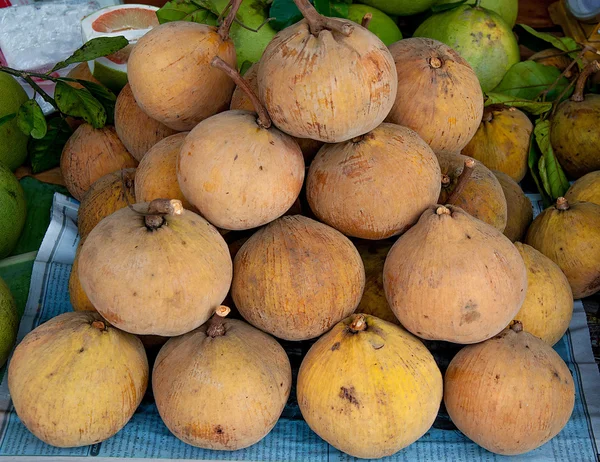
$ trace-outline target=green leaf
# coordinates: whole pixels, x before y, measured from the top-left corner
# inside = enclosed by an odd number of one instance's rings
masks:
[[[516,98],[512,96],[499,93],[486,93],[487,98],[485,102],[485,106],[489,106],[493,104],[503,104],[507,106],[519,108],[528,113],[534,115],[541,115],[551,110],[552,106],[552,102],[539,102]]]
[[[55,167],[59,165],[63,148],[72,133],[71,128],[62,117],[54,117],[48,120],[48,129],[46,135],[39,140],[31,139],[28,148],[33,174],[38,173]]]
[[[270,23],[274,30],[279,31],[303,19],[303,17],[300,11],[295,4],[293,0],[274,0],[269,11],[269,17],[275,18]]]
[[[173,0],[168,2],[156,12],[159,23],[161,24],[174,21],[182,21],[195,22],[203,24],[216,25],[217,16],[201,2],[193,2],[185,0]]]
[[[437,5],[433,5],[431,8],[431,12],[433,13],[437,13],[442,12],[453,9],[461,5],[465,4],[468,0],[461,0],[456,2]]]
[[[524,100],[536,100],[543,91],[548,89],[554,82],[558,80],[557,84],[546,96],[546,101],[552,101],[558,97],[565,88],[569,85],[569,81],[564,77],[560,77],[561,71],[554,67],[541,64],[534,61],[523,61],[512,66],[508,71],[498,86],[492,90],[495,93],[500,93]],[[567,92],[566,97],[571,95]]]
[[[347,19],[349,15],[349,3],[343,2],[337,2],[335,3],[330,3],[330,12],[332,17],[337,17]]]
[[[578,44],[570,37],[557,37],[551,34],[537,31],[525,24],[518,24],[517,27],[522,29],[525,33],[519,34],[520,42],[527,47],[535,51],[540,51],[549,48],[548,44],[557,49],[565,52],[579,50],[580,48]]]
[[[550,132],[550,120],[538,120],[535,125],[534,132],[536,140],[542,154],[538,165],[540,177],[543,183],[544,189],[553,202],[559,197],[563,196],[569,188],[570,184],[565,174],[555,156],[551,145],[549,136]]]
[[[331,11],[330,4],[329,0],[313,0],[312,4],[313,3],[316,10],[321,14],[325,16],[331,16]]]
[[[253,64],[253,63],[249,61],[245,61],[241,64],[239,74],[243,76],[247,71]]]
[[[66,67],[71,64],[89,61],[94,59],[112,54],[120,50],[129,44],[129,42],[124,36],[118,36],[116,37],[101,37],[92,39],[87,42],[64,61],[57,63],[51,71],[52,72]]]
[[[105,125],[107,118],[107,113],[103,106],[90,92],[87,88],[78,89],[72,87],[63,81],[58,81],[55,90],[55,100],[61,112],[70,116],[83,118],[87,122],[91,124],[94,128],[101,128]]]
[[[17,124],[19,128],[23,133],[36,139],[41,139],[46,135],[47,129],[46,120],[42,110],[37,101],[33,99],[29,99],[20,106],[17,115]]]
[[[9,122],[14,119],[18,115],[15,113],[11,113],[13,114],[8,114],[4,116],[0,117],[0,126],[2,126],[4,124]]]
[[[537,189],[540,194],[545,207],[551,206],[552,202],[549,196],[546,192],[543,186],[539,171],[539,162],[541,155],[535,137],[531,137],[530,142],[530,146],[528,158],[528,164],[529,170],[534,181],[536,185]]]
[[[77,79],[77,82],[86,88],[91,93],[93,97],[97,99],[105,109],[107,115],[106,124],[114,124],[114,113],[116,101],[116,95],[104,86],[89,81]]]

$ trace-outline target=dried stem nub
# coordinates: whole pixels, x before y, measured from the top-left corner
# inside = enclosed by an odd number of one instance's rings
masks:
[[[517,333],[522,332],[523,330],[523,326],[521,322],[519,321],[515,321],[510,327],[510,329]]]
[[[313,35],[318,36],[321,31],[325,29],[335,31],[345,36],[349,36],[352,32],[353,28],[350,24],[321,15],[308,0],[294,0],[294,2],[308,23],[310,31]]]
[[[361,24],[362,27],[367,28],[368,28],[372,19],[372,13],[366,13],[362,19]]]
[[[209,325],[206,332],[209,337],[214,338],[225,334],[224,318],[231,312],[230,308],[224,305],[220,305],[216,310],[209,322]]]
[[[95,328],[101,330],[105,330],[106,326],[104,322],[100,320],[95,320],[97,321],[93,321],[91,325]]]
[[[563,211],[568,210],[570,206],[566,198],[564,197],[559,197],[556,202],[556,209],[559,210]]]
[[[451,212],[447,207],[443,206],[439,206],[436,210],[436,214],[439,216],[444,215],[451,215]]]
[[[365,315],[363,314],[358,314],[353,320],[350,325],[349,328],[353,333],[357,333],[358,332],[363,331],[367,328],[367,324],[365,320]]]
[[[240,73],[219,57],[215,57],[212,62],[211,65],[225,72],[235,83],[239,87],[243,90],[250,99],[258,116],[257,122],[260,127],[267,129],[271,127],[272,122],[266,109],[256,94],[240,74]]]
[[[465,159],[463,170],[459,176],[457,183],[454,189],[449,197],[446,201],[446,204],[454,205],[455,202],[458,198],[464,189],[470,177],[475,166],[475,160],[471,158]]]
[[[584,101],[584,91],[587,79],[592,74],[596,72],[600,71],[600,64],[596,59],[586,66],[577,79],[576,85],[576,89],[570,99],[575,102],[580,102]]]
[[[182,214],[184,209],[181,201],[176,199],[155,199],[149,203],[147,213],[135,212],[145,215],[145,224],[148,229],[153,230],[160,228],[165,222],[164,216],[167,215],[174,216]]]

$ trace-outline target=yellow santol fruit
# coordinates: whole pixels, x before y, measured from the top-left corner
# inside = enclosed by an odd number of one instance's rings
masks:
[[[141,341],[133,335],[120,331],[101,318],[99,314],[87,312],[68,312],[55,317],[31,331],[16,348],[8,369],[8,387],[16,413],[25,426],[37,437],[46,443],[58,447],[78,447],[99,443],[115,435],[130,419],[139,405],[147,388],[149,369],[147,358]]]
[[[74,311],[86,311],[97,312],[81,285],[78,274],[79,256],[83,241],[83,239],[78,245],[70,274],[68,286],[70,301]]]
[[[591,172],[581,177],[573,183],[565,194],[565,199],[571,202],[579,201],[584,202],[591,202],[600,206],[600,169],[599,171]]]
[[[297,393],[298,403],[303,417],[312,430],[334,447],[354,457],[367,458],[378,458],[391,455],[416,441],[430,429],[436,417],[442,398],[442,377],[432,355],[418,339],[400,327],[375,317],[363,314],[354,314],[337,324],[313,345],[303,360],[298,374]]]
[[[555,263],[531,246],[517,242],[515,246],[523,258],[527,270],[528,286],[526,296],[520,311],[515,316],[515,320],[521,322],[524,330],[552,345],[558,342],[567,330],[573,314],[573,295],[568,281],[565,275]]]
[[[136,174],[136,168],[129,168],[110,173],[104,176],[93,183],[82,199],[78,212],[78,229],[81,239],[84,240],[91,231],[101,220],[114,212],[131,204],[135,203],[134,186]]]
[[[549,207],[537,216],[529,228],[524,242],[533,247],[556,263],[561,269],[569,281],[575,300],[592,295],[600,290],[600,205],[589,202],[575,202],[570,204],[564,197],[559,197],[555,206]]]
[[[386,257],[396,239],[379,240],[375,241],[371,240],[359,240],[355,239],[353,241],[363,261],[366,276],[364,292],[360,302],[355,311],[357,313],[362,313],[371,315],[392,323],[400,324],[390,307],[385,296],[383,284],[383,270]]]
[[[497,171],[492,171],[498,180],[503,190],[507,206],[507,223],[503,233],[513,242],[520,241],[524,236],[529,226],[533,219],[533,207],[531,202],[519,185],[511,177],[504,173]]]
[[[533,130],[533,125],[525,113],[513,107],[508,107],[501,105],[492,105],[485,108],[480,126],[472,139],[462,150],[462,154],[477,159],[491,170],[498,170],[508,175],[517,182],[521,181],[527,172],[527,162],[531,137]]]
[[[539,447],[557,435],[567,423],[574,408],[575,388],[569,368],[551,346],[523,330],[521,323],[516,323],[493,338],[481,343],[463,348],[452,360],[445,374],[444,383],[444,403],[451,419],[458,429],[480,446],[496,454],[509,455],[523,454]]]
[[[210,321],[192,332],[169,340],[160,351],[155,363],[152,376],[153,392],[160,416],[173,434],[186,443],[198,447],[216,450],[237,450],[253,445],[265,437],[278,421],[290,394],[292,378],[290,362],[282,346],[272,337],[240,320],[222,318],[229,313],[229,308],[221,306]]]

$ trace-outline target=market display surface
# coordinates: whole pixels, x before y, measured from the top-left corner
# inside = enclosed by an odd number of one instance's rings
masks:
[[[11,460],[137,459],[254,460],[598,460],[600,423],[599,373],[594,361],[586,315],[600,294],[600,53],[592,35],[543,33],[517,21],[517,0],[346,2],[279,0],[263,4],[239,0],[174,0],[157,6],[112,4],[100,9],[96,0],[52,7],[0,7],[0,49],[0,332],[0,458]],[[19,25],[30,12],[29,28],[44,15],[50,28],[63,24],[65,33],[44,54],[34,43],[50,31],[27,35]],[[552,6],[557,22],[594,21],[579,10],[575,19],[571,0]]]

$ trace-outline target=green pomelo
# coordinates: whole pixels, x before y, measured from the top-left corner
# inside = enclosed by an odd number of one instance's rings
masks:
[[[414,37],[424,37],[434,39],[444,43],[454,49],[471,65],[477,76],[484,92],[492,90],[499,84],[506,73],[512,66],[520,61],[520,53],[518,44],[511,29],[498,14],[483,8],[464,5],[448,11],[432,15],[421,24],[414,33]]]
[[[360,2],[378,9],[389,15],[408,16],[423,12],[429,9],[435,2],[435,0],[360,0]]]
[[[266,0],[244,0],[235,16],[238,22],[234,22],[230,30],[230,36],[234,43],[236,51],[238,69],[245,62],[255,63],[259,61],[266,47],[276,34],[276,32],[268,23],[264,24],[267,19],[268,6]],[[228,3],[228,0],[214,0],[213,3],[218,12],[222,12]],[[238,23],[244,24],[244,27]]]
[[[4,366],[13,347],[16,341],[19,323],[19,319],[14,298],[5,282],[0,277],[0,367]]]
[[[10,254],[17,242],[24,226],[26,217],[26,203],[23,189],[14,174],[6,166],[0,165],[0,259]]]
[[[10,121],[0,125],[0,163],[6,166],[12,171],[16,170],[25,160],[27,156],[27,149],[28,137],[18,128],[16,118]],[[27,94],[15,78],[8,74],[0,71],[0,118],[12,114],[16,114],[19,108],[25,101],[29,99]]]
[[[511,28],[515,25],[518,14],[518,0],[481,0],[480,7],[493,11],[502,17],[502,18]],[[458,0],[437,0],[435,4],[438,5],[454,3]],[[475,0],[470,0],[466,3],[470,5],[475,5]]]
[[[367,29],[372,32],[387,46],[400,40],[403,38],[400,30],[397,25],[388,15],[377,9],[366,5],[356,4],[349,5],[349,12],[348,19],[357,23],[361,24],[363,17],[368,13],[372,13],[372,19]]]
[[[97,80],[108,88],[117,95],[128,82],[127,73],[121,70],[110,67],[104,64],[101,61],[97,60],[93,63],[93,70],[92,74]]]

